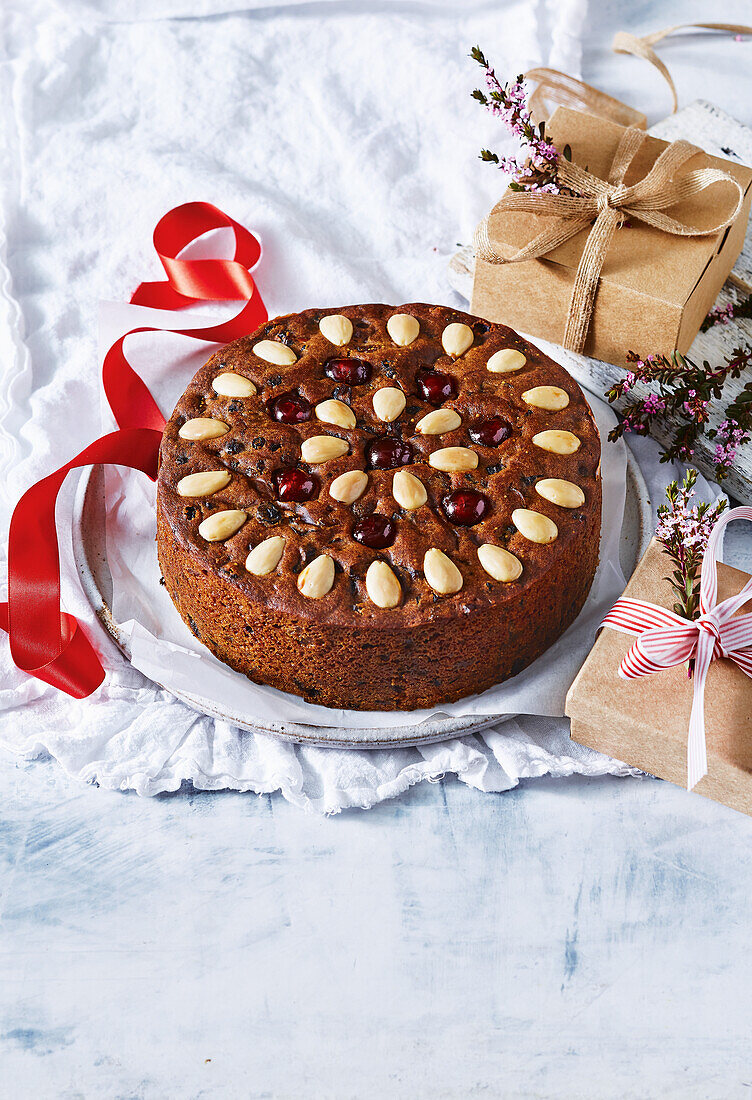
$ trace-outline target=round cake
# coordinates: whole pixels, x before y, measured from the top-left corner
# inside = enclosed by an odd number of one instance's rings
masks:
[[[509,329],[442,306],[411,304],[402,306],[362,305],[278,317],[219,351],[198,371],[167,423],[161,448],[157,498],[157,550],[166,588],[190,629],[220,660],[254,680],[329,707],[388,710],[427,707],[477,693],[520,672],[553,643],[576,617],[586,598],[598,563],[601,506],[600,441],[592,413],[580,389],[566,371]]]

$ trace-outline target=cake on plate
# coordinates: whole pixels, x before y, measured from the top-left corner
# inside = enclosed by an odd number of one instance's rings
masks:
[[[601,508],[600,439],[588,402],[567,372],[508,328],[442,306],[413,304],[314,309],[269,320],[256,332],[221,349],[197,372],[167,423],[161,448],[157,498],[157,553],[167,589],[187,625],[218,659],[252,679],[328,707],[389,710],[421,708],[456,700],[516,675],[546,650],[574,620],[587,597],[598,562]]]

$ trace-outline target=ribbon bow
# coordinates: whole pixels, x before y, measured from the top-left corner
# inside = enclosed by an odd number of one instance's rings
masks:
[[[723,530],[734,518],[752,520],[752,507],[738,507],[722,515],[713,528],[703,557],[700,585],[700,616],[692,622],[662,607],[627,597],[621,597],[600,624],[637,637],[620,664],[619,675],[627,679],[648,675],[694,659],[693,698],[688,737],[688,789],[692,789],[707,772],[707,762],[704,715],[704,693],[708,670],[712,662],[722,657],[733,661],[747,676],[752,677],[752,612],[741,615],[734,614],[752,597],[752,577],[737,594],[717,604],[717,555]]]
[[[742,206],[744,190],[731,175],[718,169],[705,168],[674,175],[700,150],[684,140],[676,141],[663,150],[645,177],[630,186],[623,183],[625,174],[646,136],[641,129],[626,127],[617,149],[606,181],[562,158],[557,169],[559,184],[576,193],[571,195],[529,191],[507,192],[476,230],[474,241],[477,255],[490,264],[514,263],[540,258],[592,225],[580,259],[570,300],[563,347],[582,353],[590,323],[603,262],[615,231],[629,218],[641,221],[663,232],[684,237],[711,235],[719,232],[734,221]],[[496,212],[514,210],[553,216],[557,219],[511,257],[502,257],[492,247],[488,231],[489,218]],[[704,228],[690,226],[661,212],[703,191],[714,183],[730,183],[737,191],[736,202],[728,215],[713,226]]]

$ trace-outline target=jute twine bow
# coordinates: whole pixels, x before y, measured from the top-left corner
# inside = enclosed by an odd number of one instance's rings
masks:
[[[687,172],[674,178],[681,167],[700,150],[684,140],[673,142],[659,156],[646,176],[629,187],[622,182],[628,168],[646,136],[642,130],[629,126],[624,131],[610,168],[608,180],[603,180],[562,158],[558,168],[558,183],[575,193],[571,195],[534,192],[507,192],[476,230],[474,242],[477,257],[490,264],[516,263],[543,257],[592,224],[578,267],[570,300],[563,346],[578,353],[583,350],[593,311],[598,284],[605,257],[615,232],[628,218],[639,220],[663,232],[684,237],[712,235],[731,224],[739,212],[743,201],[743,189],[733,177],[719,169],[707,168]],[[489,218],[498,212],[517,210],[556,218],[526,245],[509,258],[499,255],[491,244],[488,231]],[[734,186],[737,196],[733,209],[718,224],[703,228],[693,227],[661,212],[703,191],[714,184],[723,182]]]

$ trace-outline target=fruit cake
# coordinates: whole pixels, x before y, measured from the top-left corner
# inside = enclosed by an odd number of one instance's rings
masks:
[[[190,629],[217,658],[254,680],[332,708],[395,710],[429,707],[479,692],[520,672],[552,644],[576,617],[588,594],[598,561],[601,507],[600,440],[588,402],[566,371],[511,330],[440,305],[412,304],[315,309],[272,319],[251,335],[220,349],[195,375],[166,425],[161,448],[157,498],[157,553],[167,590]]]

